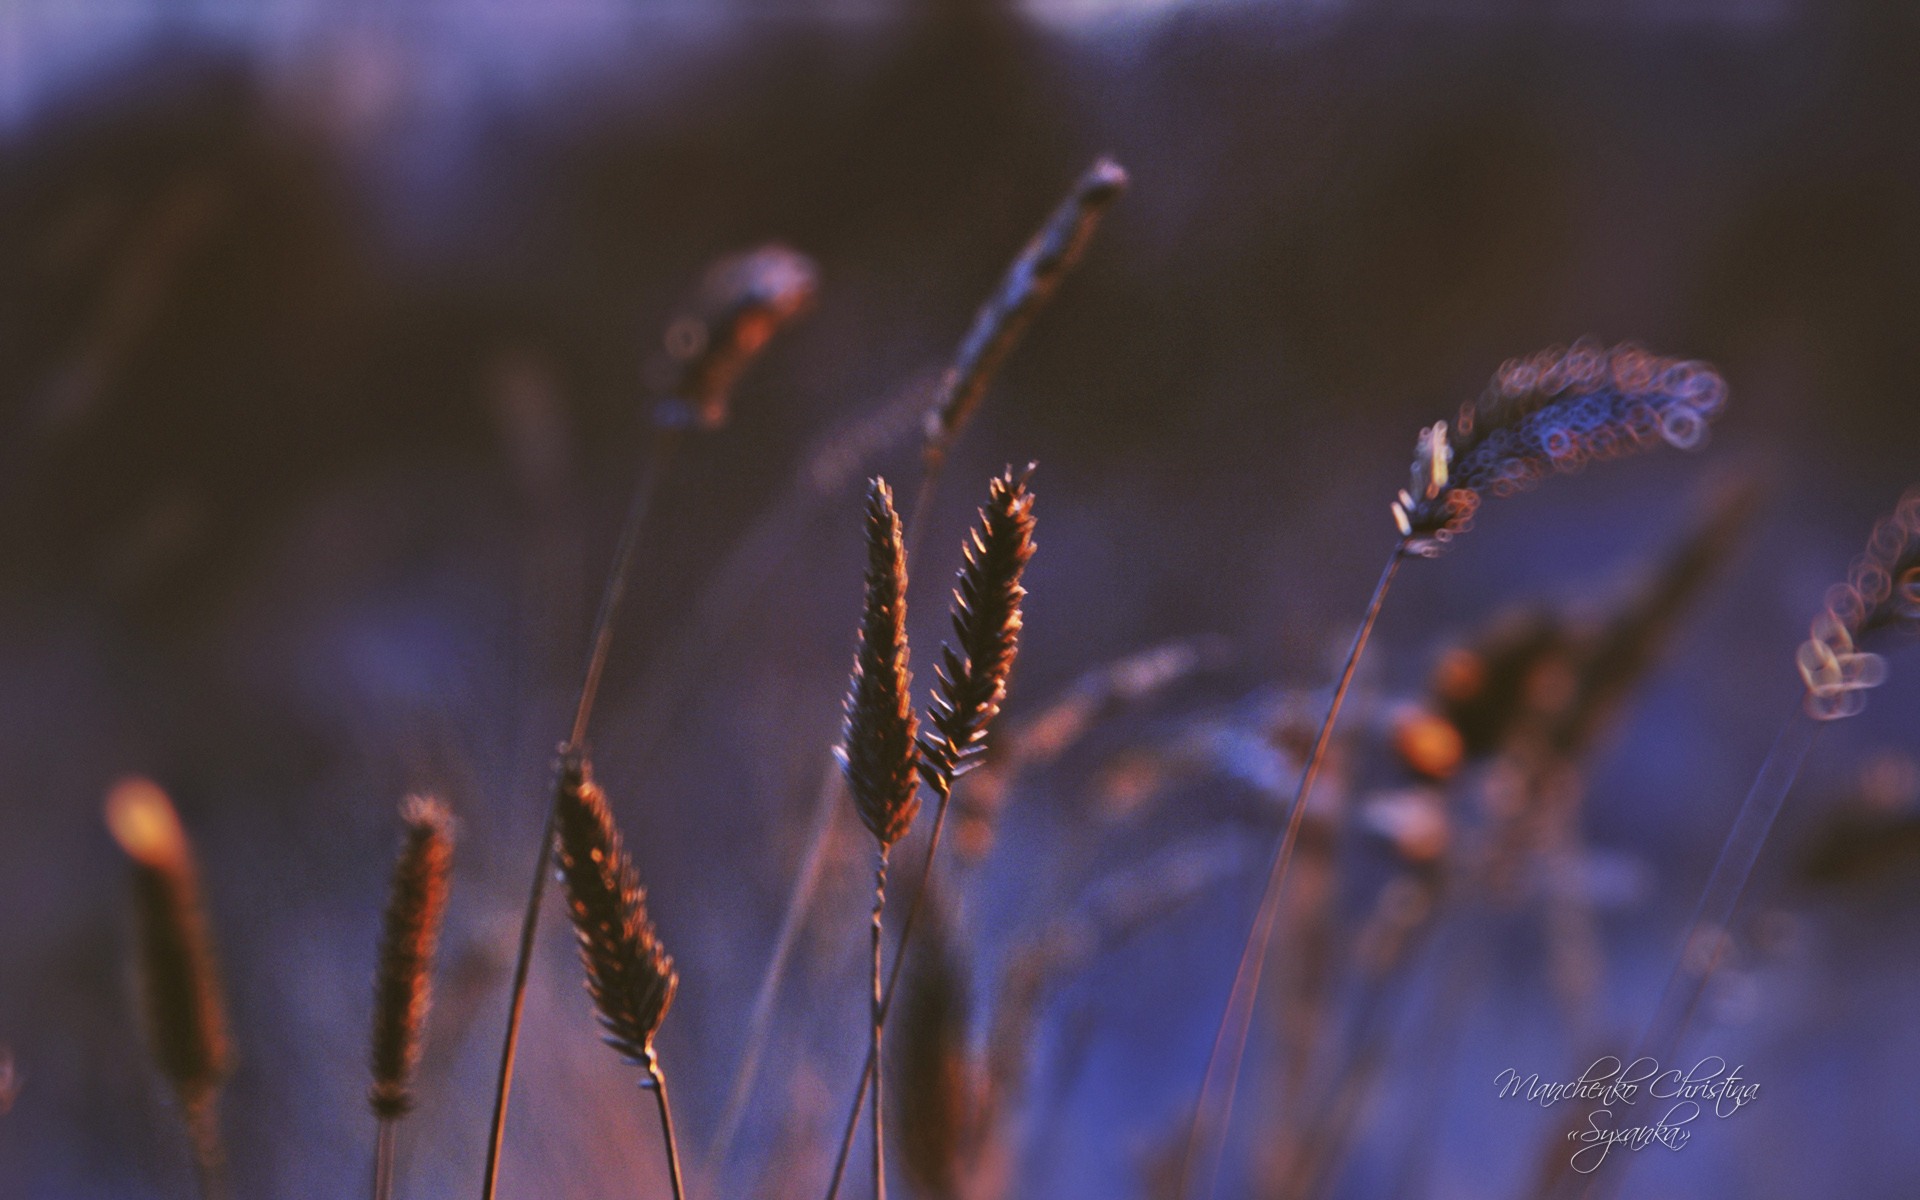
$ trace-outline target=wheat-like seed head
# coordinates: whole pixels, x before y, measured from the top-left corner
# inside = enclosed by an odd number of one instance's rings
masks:
[[[679,982],[671,958],[663,951],[646,908],[646,898],[601,789],[592,781],[588,762],[578,752],[563,752],[555,814],[557,866],[564,886],[590,993],[607,1042],[632,1062],[645,1064],[652,1054],[652,1042],[671,1005]]]
[[[190,844],[169,799],[157,785],[146,779],[130,778],[117,783],[107,797],[105,813],[110,832],[134,864],[143,1004],[153,1053],[161,1071],[189,1111],[201,1109],[216,1093],[231,1063],[228,1031],[211,939],[201,902],[199,879]]]
[[[907,833],[919,808],[916,778],[916,720],[912,705],[906,621],[907,572],[901,522],[884,478],[871,480],[865,514],[865,528],[868,553],[863,612],[849,694],[845,702],[845,735],[838,754],[861,820],[885,850]]]
[[[1022,574],[1035,549],[1033,495],[1027,488],[1032,468],[1016,477],[1011,467],[990,482],[990,494],[977,526],[969,531],[963,547],[964,561],[956,583],[951,614],[955,643],[944,646],[928,728],[920,739],[922,775],[935,790],[950,791],[956,778],[978,764],[988,730],[1004,699],[1022,628]]]
[[[1553,349],[1504,364],[1480,399],[1463,405],[1451,431],[1443,421],[1420,432],[1410,482],[1391,508],[1408,553],[1437,555],[1453,537],[1467,530],[1484,493],[1504,496],[1531,487],[1551,471],[1575,471],[1585,464],[1638,452],[1662,440],[1685,450],[1702,444],[1708,424],[1725,404],[1726,387],[1718,373],[1704,363],[1658,357],[1628,343],[1607,350],[1585,339],[1567,350]]]
[[[1864,648],[1863,642],[1879,634],[1920,629],[1920,485],[1907,490],[1893,512],[1875,524],[1864,552],[1853,562],[1845,582],[1830,587],[1822,613],[1814,620],[1809,639],[1800,646],[1796,661],[1807,690],[1807,713],[1823,721],[1854,715],[1864,707],[1866,691],[1885,681],[1887,670],[1884,658]]]
[[[817,293],[818,271],[811,259],[783,245],[771,244],[719,260],[708,270],[695,297],[670,324],[665,337],[667,398],[655,417],[663,425],[714,429],[726,424],[733,387],[779,329],[809,309]]]
[[[942,456],[978,407],[993,379],[1040,310],[1047,304],[1079,260],[1105,212],[1126,188],[1129,175],[1115,161],[1102,157],[1089,168],[1013,262],[995,290],[979,310],[952,363],[943,376],[926,419],[927,453],[935,457]]]
[[[412,1077],[419,1063],[422,1034],[430,1005],[432,961],[447,903],[452,852],[452,818],[445,805],[431,796],[410,796],[400,810],[406,829],[393,873],[376,982],[371,1058],[373,1084],[368,1098],[375,1113],[383,1119],[396,1119],[412,1109]]]

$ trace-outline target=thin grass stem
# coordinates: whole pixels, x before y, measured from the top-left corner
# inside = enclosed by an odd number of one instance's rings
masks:
[[[822,780],[805,857],[749,1015],[748,1027],[726,1109],[708,1158],[710,1172],[723,1170],[729,1149],[740,1128],[757,1078],[759,1064],[770,1036],[780,986],[805,925],[813,894],[825,870],[835,821],[845,803],[843,776],[836,770]]]
[[[1824,723],[1810,718],[1798,704],[1782,727],[1734,821],[1689,924],[1682,950],[1669,974],[1658,1005],[1640,1041],[1639,1053],[1663,1057],[1676,1047],[1719,960],[1724,939],[1763,846],[1804,761]]]
[[[1655,1063],[1665,1062],[1677,1049],[1728,942],[1730,926],[1764,844],[1805,759],[1825,723],[1810,716],[1797,696],[1795,709],[1782,726],[1734,820],[1685,933],[1658,1003],[1628,1063],[1650,1058]],[[1581,1194],[1589,1200],[1604,1200],[1616,1192],[1628,1171],[1623,1165],[1595,1170],[1583,1180]]]
[[[883,1023],[888,1013],[903,972],[908,944],[925,899],[931,891],[932,875],[952,795],[951,787],[938,790],[934,822],[918,887],[907,908],[893,966],[887,976],[884,991],[878,994],[877,1019]],[[827,1196],[831,1200],[837,1196],[856,1136],[860,1117],[876,1074],[876,1065],[879,1061],[879,1047],[870,1046],[843,1131]]]
[[[771,1030],[778,996],[791,964],[792,953],[809,915],[824,875],[838,815],[848,802],[846,778],[836,764],[829,763],[818,790],[808,847],[785,908],[782,925],[758,988],[720,1132],[708,1161],[720,1167],[741,1125]],[[924,515],[935,488],[931,478],[941,470],[938,462],[930,459],[906,522],[903,543],[910,547],[924,523]],[[947,814],[948,796],[940,797],[922,883],[909,907],[901,945],[917,914]],[[866,1094],[866,1079],[864,1075],[839,1152],[828,1196],[837,1194]],[[897,959],[882,1002],[890,1003],[902,959]],[[870,1071],[876,1056],[869,1054],[866,1071]]]
[[[392,1194],[397,1127],[397,1120],[390,1118],[380,1118],[378,1125],[373,1177],[373,1200],[389,1200]]]
[[[674,1200],[684,1200],[684,1184],[665,1075],[659,1066],[657,1058],[650,1049],[645,1064],[647,1075],[647,1086],[655,1093],[672,1192]]]
[[[1273,857],[1265,890],[1239,959],[1229,999],[1219,1025],[1184,1150],[1179,1195],[1183,1198],[1210,1197],[1224,1144],[1267,949],[1280,908],[1286,877],[1313,786],[1358,664],[1407,548],[1405,540],[1396,544],[1378,580],[1339,677],[1326,716],[1304,768],[1283,835]]]
[[[710,1172],[722,1171],[746,1114],[771,1032],[779,993],[823,876],[837,820],[847,801],[844,776],[830,764],[817,792],[806,851],[783,910],[782,923],[757,989],[726,1107],[707,1156]],[[907,429],[898,412],[919,416],[927,404],[917,388],[902,393],[907,405],[896,399],[869,420],[873,428],[851,438],[856,442],[867,437],[890,443],[896,426]],[[727,574],[747,575],[748,569],[774,557],[792,538],[781,525],[768,527],[781,536],[767,539],[765,551],[748,551],[744,546],[738,559],[729,563]],[[929,485],[924,476],[914,506],[908,516],[905,539],[910,546],[921,527]],[[716,621],[685,641],[692,649],[712,643],[728,621]],[[726,587],[711,597],[717,604],[736,604],[751,589],[743,585]],[[821,474],[817,467],[803,476],[809,480]],[[816,493],[796,488],[796,494],[809,498]],[[703,602],[703,611],[713,611]]]
[[[888,852],[884,844],[879,851],[871,926],[871,1032],[868,1062],[877,1064],[880,1059],[887,1000],[882,991],[883,924],[886,890]],[[876,1200],[885,1200],[886,1192],[884,1130],[884,1112],[882,1102],[882,1072],[870,1069],[867,1073],[872,1098],[871,1135],[874,1193]],[[896,967],[903,959],[904,955],[896,955]]]
[[[579,750],[585,738],[611,645],[613,631],[641,533],[652,504],[682,438],[681,431],[668,427],[655,429],[618,540],[592,632],[590,653],[565,751]],[[555,832],[555,802],[550,800],[524,911],[511,987],[508,1018],[498,1070],[483,1181],[482,1200],[494,1200],[528,979]]]

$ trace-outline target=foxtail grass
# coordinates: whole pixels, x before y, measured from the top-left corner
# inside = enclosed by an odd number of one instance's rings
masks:
[[[607,1044],[646,1073],[643,1085],[655,1095],[674,1200],[684,1200],[685,1193],[666,1080],[653,1041],[672,1004],[679,982],[672,960],[663,949],[647,909],[645,895],[602,790],[593,782],[588,762],[578,750],[563,753],[556,806],[554,852],[591,998]]]
[[[433,959],[448,899],[452,850],[452,820],[445,806],[430,796],[412,796],[400,809],[406,832],[393,873],[376,978],[371,1055],[372,1086],[368,1098],[378,1123],[373,1200],[386,1200],[392,1192],[397,1124],[413,1107],[413,1078],[419,1063],[425,1023],[431,1003],[431,975]]]
[[[665,345],[673,364],[654,415],[652,437],[621,528],[589,640],[590,650],[564,751],[582,751],[636,552],[655,497],[687,430],[713,431],[727,424],[732,387],[778,329],[811,307],[818,277],[809,259],[783,247],[771,246],[723,260],[710,270],[693,302],[669,328]],[[528,978],[548,871],[548,859],[556,834],[557,799],[548,806],[523,913],[496,1081],[482,1185],[482,1200],[495,1198]],[[555,788],[557,798],[566,794],[564,775]]]
[[[1006,362],[1082,258],[1104,216],[1129,183],[1125,169],[1103,156],[1085,171],[1014,260],[980,309],[936,386],[923,418],[922,469],[919,487],[905,522],[905,546],[915,551],[949,457]],[[835,815],[843,801],[839,776],[829,769],[818,790],[809,844],[783,911],[785,915],[756,994],[726,1110],[709,1160],[723,1164],[743,1119],[772,1023],[775,1003],[823,875],[828,845],[835,833]]]
[[[916,719],[912,703],[906,620],[907,568],[902,525],[885,480],[876,478],[870,485],[865,517],[868,557],[863,608],[850,692],[846,701],[845,735],[838,755],[857,813],[876,843],[875,894],[870,926],[871,954],[869,1063],[879,1063],[885,1017],[882,989],[883,923],[889,855],[893,846],[908,832],[918,811]],[[863,1093],[869,1083],[872,1101],[872,1165],[876,1200],[885,1200],[883,1073],[875,1069],[863,1081]],[[844,1153],[833,1178],[836,1191],[844,1165]]]
[[[171,1087],[182,1111],[203,1200],[221,1200],[227,1195],[226,1156],[219,1126],[218,1096],[232,1060],[228,1029],[211,937],[202,905],[199,874],[189,841],[168,796],[149,779],[131,778],[118,782],[107,797],[105,812],[108,829],[133,864],[139,949],[140,995],[151,1051],[159,1071]]]
[[[1357,666],[1403,557],[1435,557],[1469,528],[1485,495],[1505,496],[1529,488],[1546,476],[1650,448],[1662,441],[1687,450],[1703,444],[1708,424],[1724,406],[1726,387],[1718,374],[1705,364],[1661,358],[1629,344],[1609,350],[1585,341],[1504,364],[1480,398],[1462,405],[1452,431],[1444,421],[1420,431],[1409,483],[1390,506],[1399,536],[1383,569],[1335,684],[1325,718],[1302,772],[1216,1033],[1182,1155],[1179,1196],[1210,1198],[1226,1137],[1255,1001],[1307,802]]]
[[[884,1022],[919,912],[932,886],[937,856],[956,781],[979,762],[991,724],[1004,700],[1022,629],[1023,572],[1034,551],[1033,495],[1026,487],[1032,468],[1017,478],[1010,469],[990,482],[988,503],[980,512],[980,524],[967,535],[950,616],[955,641],[944,647],[927,729],[907,757],[911,767],[937,797],[936,811],[918,889],[903,922],[894,970],[882,993],[878,976],[878,950],[875,959],[875,1028]],[[873,1124],[877,1130],[883,1113],[879,1107],[880,1049],[876,1034],[850,1108],[828,1194],[837,1195],[865,1097],[871,1092]],[[861,786],[849,769],[848,775],[858,801]],[[886,852],[882,849],[881,872],[884,878]],[[900,654],[906,653],[903,629]]]

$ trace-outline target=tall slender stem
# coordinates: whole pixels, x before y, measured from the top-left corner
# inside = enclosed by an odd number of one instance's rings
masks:
[[[648,1078],[648,1086],[655,1094],[660,1121],[672,1192],[674,1200],[684,1200],[684,1187],[678,1150],[665,1076],[659,1066],[657,1057],[650,1047],[645,1064]]]
[[[1225,1011],[1221,1018],[1184,1150],[1180,1197],[1210,1197],[1225,1139],[1266,951],[1280,907],[1287,872],[1312,789],[1358,664],[1406,550],[1405,542],[1397,543],[1380,576],[1344,664],[1324,720],[1293,799],[1286,828],[1273,857],[1261,902],[1244,944]]]
[[[618,540],[593,627],[590,656],[580,690],[568,744],[576,749],[582,746],[608,657],[618,610],[624,598],[635,552],[655,495],[683,435],[677,427],[656,428],[652,438],[650,452],[642,468]]]
[[[823,777],[816,801],[808,848],[749,1015],[748,1026],[725,1111],[708,1157],[710,1175],[723,1170],[729,1149],[743,1121],[771,1029],[781,981],[804,928],[812,894],[825,869],[835,821],[841,811],[844,780],[836,768]]]
[[[937,801],[934,821],[919,885],[907,908],[893,965],[887,976],[885,988],[880,998],[879,1016],[882,1022],[888,1014],[902,974],[909,942],[925,899],[930,892],[936,857],[950,805],[952,786],[937,787]],[[870,1046],[843,1131],[827,1196],[831,1200],[837,1196],[856,1135],[859,1121],[879,1059],[878,1048]]]
[[[1721,959],[1730,926],[1764,844],[1805,759],[1824,724],[1808,716],[1796,696],[1796,706],[1780,730],[1736,816],[1692,916],[1654,1012],[1628,1062],[1649,1059],[1660,1064],[1677,1050],[1703,993]],[[1631,1156],[1620,1156],[1620,1165],[1597,1169],[1583,1180],[1581,1194],[1593,1200],[1614,1194],[1626,1174]]]
[[[381,1117],[378,1124],[373,1184],[373,1200],[390,1200],[392,1193],[396,1144],[397,1122],[394,1118]]]
[[[623,523],[592,630],[591,647],[566,749],[579,749],[583,743],[611,646],[613,629],[646,517],[682,435],[676,428],[656,428]],[[550,797],[522,922],[510,994],[508,1021],[499,1063],[482,1189],[483,1200],[493,1200],[496,1192],[508,1107],[529,974],[554,836],[555,807]]]
[[[869,1058],[876,1068],[868,1072],[871,1089],[871,1105],[872,1159],[875,1200],[885,1200],[886,1189],[884,1145],[884,1112],[882,1102],[882,1073],[879,1069],[885,1012],[882,988],[883,929],[888,851],[883,845],[879,851],[871,926],[871,1031]]]
[[[1697,905],[1654,1014],[1640,1040],[1639,1054],[1661,1057],[1674,1051],[1720,958],[1720,948],[1772,826],[1822,725],[1797,707],[1779,733],[1735,819]]]

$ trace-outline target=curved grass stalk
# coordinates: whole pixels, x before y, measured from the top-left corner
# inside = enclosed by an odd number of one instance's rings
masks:
[[[1290,809],[1286,827],[1272,859],[1263,896],[1243,946],[1228,1001],[1217,1028],[1202,1089],[1186,1139],[1179,1195],[1184,1198],[1210,1196],[1224,1145],[1265,956],[1278,915],[1287,874],[1311,792],[1357,666],[1401,562],[1408,552],[1407,541],[1397,542],[1377,582],[1365,614],[1348,653],[1323,722],[1304,769]]]
[[[936,812],[918,887],[907,909],[894,962],[881,991],[879,984],[878,950],[875,965],[875,1029],[879,1029],[889,1014],[907,956],[906,949],[924,901],[931,889],[932,872],[950,804],[951,790],[937,789]],[[860,1117],[870,1090],[876,1103],[879,1097],[876,1067],[880,1051],[877,1039],[869,1049],[842,1134],[827,1194],[829,1200],[837,1196],[850,1156]],[[874,1124],[877,1129],[879,1110],[876,1106]],[[879,936],[877,921],[875,935]]]
[[[1660,1064],[1676,1052],[1730,938],[1728,931],[1764,844],[1804,761],[1824,724],[1798,703],[1782,727],[1737,813],[1691,918],[1653,1014],[1627,1062],[1646,1058]],[[1603,1200],[1615,1193],[1626,1175],[1632,1156],[1608,1156],[1597,1170],[1571,1183],[1586,1200]],[[1567,1179],[1563,1174],[1549,1178],[1546,1195]]]
[[[613,628],[625,593],[635,552],[653,501],[683,434],[675,427],[657,428],[630,502],[595,619],[590,653],[564,752],[579,750],[583,742],[611,646]],[[483,1179],[482,1200],[494,1200],[528,981],[556,829],[557,804],[550,800],[525,905],[511,985],[508,1018],[497,1074]]]

